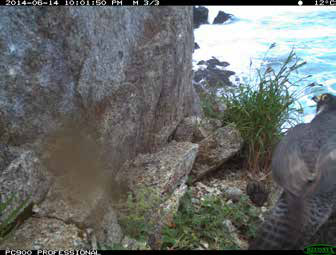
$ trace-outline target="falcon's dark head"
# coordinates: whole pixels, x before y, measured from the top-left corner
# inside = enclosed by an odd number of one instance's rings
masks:
[[[315,96],[311,99],[314,100],[317,104],[316,113],[319,114],[323,112],[329,111],[332,110],[336,110],[336,96],[334,96],[328,93],[327,93],[317,96]]]

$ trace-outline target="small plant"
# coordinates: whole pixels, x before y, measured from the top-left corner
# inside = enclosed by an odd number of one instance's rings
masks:
[[[181,200],[179,209],[174,218],[174,223],[168,226],[163,229],[163,249],[199,249],[200,247],[204,249],[215,249],[219,250],[230,249],[239,249],[240,247],[236,244],[234,239],[224,223],[228,219],[235,225],[239,233],[247,236],[252,237],[256,228],[256,224],[259,220],[257,216],[258,209],[248,203],[248,198],[243,196],[239,202],[230,204],[226,203],[226,199],[215,196],[208,196],[198,205],[192,202],[191,192],[189,190]]]
[[[246,144],[246,149],[247,167],[254,173],[261,171],[269,171],[272,152],[274,147],[281,137],[284,130],[290,126],[297,124],[299,120],[299,116],[303,111],[297,100],[302,96],[307,86],[302,90],[296,89],[306,77],[297,80],[293,83],[292,78],[299,68],[306,64],[306,62],[301,62],[292,49],[288,56],[276,71],[270,66],[263,66],[257,70],[257,80],[239,85],[237,90],[226,93],[222,95],[222,99],[228,109],[225,112],[224,123],[229,123],[234,122],[241,134]],[[273,43],[269,49],[276,47]]]
[[[24,208],[26,208],[30,199],[28,198],[27,198],[9,213],[6,212],[7,216],[3,218],[0,222],[0,242],[1,242],[6,239],[9,235],[17,226],[16,220],[17,218]],[[16,195],[14,193],[3,202],[0,201],[0,216],[4,215],[7,208],[12,204],[18,199]]]
[[[162,200],[160,196],[154,188],[146,187],[143,186],[138,188],[135,194],[129,192],[126,202],[119,205],[119,209],[120,213],[119,218],[120,223],[126,234],[138,240],[143,241],[147,241],[155,226],[155,223],[152,217]]]

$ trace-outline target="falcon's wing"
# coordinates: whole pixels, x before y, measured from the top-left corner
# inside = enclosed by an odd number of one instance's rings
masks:
[[[314,157],[316,157],[315,146],[313,143],[311,127],[307,124],[299,124],[288,131],[287,135],[279,142],[273,154],[272,161],[272,174],[275,181],[289,193],[299,198],[303,198],[312,191],[310,187],[312,183],[317,182],[320,174],[314,166]]]
[[[331,136],[333,137],[328,138],[328,142],[324,145],[321,147],[317,161],[316,167],[316,171],[320,171],[321,175],[319,184],[316,189],[316,193],[336,193],[336,135]]]
[[[274,160],[280,164],[276,171],[283,169],[285,174],[287,167],[289,173],[296,173],[296,179],[287,180],[282,178],[289,178],[290,174],[277,176],[288,190],[304,190],[308,191],[304,197],[297,196],[284,192],[269,215],[263,223],[256,239],[251,245],[249,249],[285,249],[302,248],[304,242],[310,239],[316,232],[328,219],[332,213],[336,208],[336,134],[328,139],[328,142],[317,151],[317,159],[316,164],[313,168],[313,178],[309,181],[303,173],[310,173],[306,168],[307,166],[298,152],[298,148],[293,147],[291,150],[288,146],[291,144],[297,147],[296,143],[286,142],[277,153],[282,153],[286,157],[280,160],[280,155]],[[301,222],[303,229],[296,226],[295,222]],[[308,180],[307,188],[302,186]],[[289,238],[297,234],[298,238]]]

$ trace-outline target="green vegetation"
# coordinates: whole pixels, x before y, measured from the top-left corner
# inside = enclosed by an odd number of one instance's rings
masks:
[[[161,249],[197,249],[201,248],[208,249],[240,249],[232,234],[225,224],[225,220],[230,220],[237,230],[234,232],[247,238],[253,238],[256,231],[257,225],[260,221],[258,217],[260,210],[249,203],[247,196],[243,196],[237,203],[227,203],[228,198],[216,196],[208,196],[198,202],[193,201],[190,189],[181,199],[179,209],[169,224],[164,226],[162,232],[162,245]],[[124,207],[125,212],[121,218],[121,224],[126,234],[142,242],[146,242],[156,223],[148,216],[152,216],[153,206],[159,202],[159,198],[152,192],[148,192],[148,188],[144,188],[136,195],[129,194],[126,205]],[[113,247],[113,249],[123,249],[118,246],[103,246],[106,247]],[[208,248],[203,246],[208,244]]]
[[[300,121],[300,115],[303,111],[301,106],[298,102],[298,99],[303,96],[308,87],[298,90],[298,86],[302,87],[301,84],[307,77],[299,79],[296,75],[299,68],[307,63],[299,60],[293,50],[292,50],[284,61],[276,69],[269,65],[265,65],[256,71],[256,77],[244,83],[239,84],[237,89],[224,92],[220,98],[227,108],[224,114],[215,116],[222,120],[224,124],[231,123],[235,123],[245,142],[244,157],[246,159],[247,167],[251,172],[255,173],[261,171],[268,172],[270,167],[271,158],[272,152],[274,147],[281,137],[285,129],[295,125]],[[209,112],[208,102],[206,100],[204,104],[205,113]],[[273,43],[269,48],[269,50],[275,47]],[[213,113],[207,116],[213,117]],[[310,83],[309,87],[314,85]]]
[[[2,202],[0,200],[0,216],[6,214],[7,216],[0,220],[0,243],[8,237],[13,231],[17,226],[17,224],[16,220],[19,215],[22,211],[23,209],[27,207],[29,200],[29,198],[28,198],[22,202],[15,208],[10,212],[9,213],[5,213],[6,209],[7,208],[16,201],[17,201],[18,197],[14,194],[12,194],[6,201]]]
[[[237,230],[237,234],[250,238],[254,237],[257,226],[259,209],[253,206],[248,203],[248,198],[244,196],[236,203],[227,203],[225,198],[212,195],[205,197],[203,201],[200,201],[200,204],[192,203],[192,197],[189,190],[182,199],[178,212],[174,217],[174,224],[167,226],[163,229],[163,244],[162,249],[214,249],[218,250],[233,249],[240,249],[232,234],[225,224],[225,220],[230,220]]]
[[[150,235],[154,231],[155,223],[152,218],[154,211],[162,201],[160,196],[153,188],[147,187],[139,187],[136,194],[129,192],[126,203],[120,203],[118,207],[121,212],[119,216],[119,221],[122,227],[127,235],[140,241],[147,241]]]

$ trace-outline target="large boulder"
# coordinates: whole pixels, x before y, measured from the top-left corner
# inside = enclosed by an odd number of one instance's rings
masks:
[[[230,124],[218,129],[212,134],[208,136],[199,143],[199,152],[196,159],[194,166],[192,170],[193,182],[195,182],[210,173],[210,172],[215,170],[229,159],[238,152],[242,149],[243,142],[242,138],[238,130],[236,129],[234,124]]]
[[[125,187],[134,194],[138,194],[145,191],[146,193],[146,203],[149,205],[147,210],[144,213],[149,224],[154,225],[152,233],[148,241],[152,249],[159,249],[161,246],[161,230],[164,224],[170,223],[178,208],[180,199],[187,190],[186,182],[192,167],[198,151],[198,145],[188,142],[183,142],[179,143],[174,141],[154,154],[140,154],[132,161],[127,161],[117,175],[117,179],[126,180]],[[144,206],[140,204],[140,208]]]
[[[190,172],[198,151],[199,145],[188,142],[184,142],[180,143],[173,141],[159,151],[153,154],[139,154],[134,160],[126,162],[120,170],[116,178],[121,182],[125,181],[128,188],[135,192],[140,187],[145,186],[149,186],[154,188],[162,195],[170,196],[176,187],[180,186],[186,179]]]
[[[38,218],[32,217],[27,220],[20,228],[16,230],[15,235],[10,235],[9,238],[0,244],[0,249],[10,249],[33,250],[43,249],[56,250],[91,249],[91,243],[90,236],[84,231],[73,224],[69,223],[53,218]]]
[[[208,15],[209,11],[206,7],[200,6],[202,7],[193,7],[193,26],[194,28],[198,28],[200,25],[204,24],[208,24]]]
[[[19,208],[18,215],[23,213],[24,209],[34,204],[40,203],[45,197],[50,187],[52,178],[41,161],[34,152],[29,150],[20,152],[11,147],[7,153],[8,153],[15,157],[12,162],[4,169],[0,169],[0,201],[2,204],[6,203],[7,205],[0,215],[0,224],[7,222],[12,212]],[[14,156],[17,154],[17,157]]]

